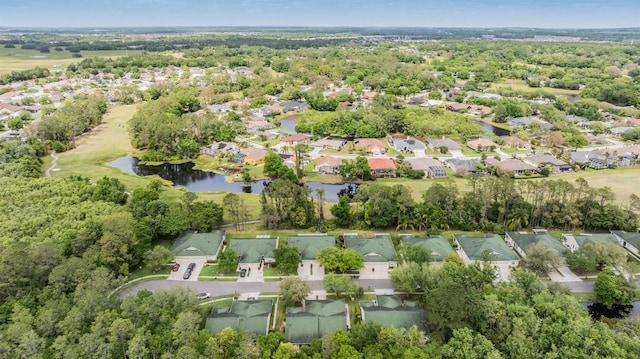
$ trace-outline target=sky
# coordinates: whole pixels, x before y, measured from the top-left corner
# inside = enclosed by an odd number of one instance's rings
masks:
[[[525,27],[548,28],[601,28],[640,27],[640,0],[404,0],[0,0],[0,27],[96,27],[203,26],[311,26],[332,27],[336,26],[373,27]]]

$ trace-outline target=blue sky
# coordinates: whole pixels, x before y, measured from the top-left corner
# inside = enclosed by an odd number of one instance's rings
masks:
[[[197,0],[0,0],[0,27],[109,27],[132,26],[358,26],[463,27],[515,27],[568,28],[640,27],[640,0],[415,0]]]

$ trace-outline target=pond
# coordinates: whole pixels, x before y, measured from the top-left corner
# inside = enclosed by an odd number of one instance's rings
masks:
[[[497,136],[506,136],[510,135],[510,131],[497,127],[494,126],[481,121],[476,120],[472,120],[472,122],[481,126],[485,131],[490,132],[496,135]]]
[[[614,319],[621,319],[640,314],[640,302],[636,301],[629,305],[613,305],[611,309],[607,307],[601,303],[587,302],[582,302],[581,304],[586,307],[590,315],[594,320],[598,320],[603,317]]]
[[[292,115],[281,119],[280,126],[280,128],[291,133],[291,134],[295,134],[297,133],[296,128],[296,120],[300,118],[302,116],[300,115]]]
[[[139,176],[156,175],[166,180],[173,182],[174,187],[183,187],[192,192],[202,192],[223,191],[235,193],[239,193],[243,192],[243,182],[227,182],[224,175],[193,169],[195,164],[191,162],[179,164],[174,164],[166,163],[156,166],[140,164],[138,158],[127,155],[108,163],[109,166],[116,167],[127,173]],[[338,202],[338,198],[341,194],[345,194],[349,191],[354,192],[357,185],[353,184],[325,184],[317,182],[307,182],[306,184],[314,191],[319,188],[324,188],[325,192],[324,199],[329,202]],[[251,184],[251,189],[250,193],[261,193],[268,181],[253,181]]]

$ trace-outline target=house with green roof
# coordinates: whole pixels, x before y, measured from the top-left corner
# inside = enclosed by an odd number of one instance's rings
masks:
[[[360,270],[360,278],[378,278],[380,279],[387,278],[389,269],[397,267],[395,248],[389,234],[385,233],[379,233],[370,238],[365,238],[361,237],[356,233],[346,233],[343,235],[345,248],[352,249],[361,254],[364,260],[364,268]]]
[[[436,263],[441,262],[451,253],[455,253],[449,242],[443,235],[432,235],[425,237],[415,237],[411,234],[400,234],[400,241],[402,245],[411,244],[423,247],[430,251],[432,261]]]
[[[620,231],[610,231],[617,239],[620,245],[639,256],[640,254],[640,233],[634,232],[629,232],[618,230]]]
[[[249,333],[260,335],[267,335],[271,318],[272,304],[272,300],[255,300],[251,301],[234,301],[230,308],[214,308],[206,321],[205,328],[213,334],[221,333],[225,328],[241,329]]]
[[[459,253],[464,262],[468,264],[473,262],[484,261],[490,257],[490,264],[495,266],[502,265],[517,266],[519,262],[519,257],[502,239],[499,235],[493,234],[472,235],[460,234],[455,234],[453,238],[455,243],[461,249]]]
[[[533,233],[509,231],[505,233],[505,241],[519,254],[523,257],[526,257],[529,248],[533,245],[540,243],[547,246],[559,254],[566,253],[567,249],[562,243],[555,238],[546,230],[534,230]]]
[[[612,233],[583,233],[579,234],[562,234],[562,242],[569,250],[573,252],[580,248],[584,247],[586,245],[594,245],[599,242],[610,243],[620,245],[617,237]]]
[[[175,241],[170,250],[177,258],[191,259],[216,260],[220,249],[225,238],[225,231],[218,230],[213,232],[208,233],[189,231],[182,233]]]
[[[347,330],[349,321],[348,315],[349,311],[347,306],[344,300],[307,300],[304,307],[288,307],[286,311],[285,330],[285,334],[287,341],[297,345],[309,344],[313,339],[317,339],[321,337],[326,333],[335,331],[339,329]]]
[[[385,327],[393,326],[397,328],[402,328],[409,329],[415,325],[423,332],[428,333],[426,317],[424,310],[418,301],[402,301],[398,295],[377,295],[375,301],[360,301],[361,313],[362,321],[373,321],[378,323]]]
[[[273,251],[278,245],[278,238],[232,238],[227,248],[234,250],[238,256],[240,265],[260,264],[263,260],[266,263],[274,263],[275,261]]]
[[[331,236],[326,234],[299,234],[297,235],[288,237],[288,246],[292,246],[297,248],[303,261],[308,261],[315,260],[318,252],[322,249],[335,246],[336,243],[335,236]]]

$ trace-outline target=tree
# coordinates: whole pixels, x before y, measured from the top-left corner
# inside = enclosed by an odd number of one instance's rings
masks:
[[[14,117],[7,121],[7,127],[11,130],[16,131],[22,128],[23,128],[23,122],[20,118]]]
[[[110,202],[117,204],[125,204],[128,197],[125,186],[118,179],[105,176],[103,178],[99,179],[96,183],[95,189],[92,198],[94,200],[100,200]]]
[[[432,262],[431,251],[425,247],[415,244],[407,243],[403,243],[402,247],[400,251],[402,256],[407,263],[411,262],[420,264]]]
[[[227,248],[224,252],[220,253],[218,257],[218,268],[225,272],[230,272],[236,270],[238,265],[239,260],[237,254],[233,249]]]
[[[488,339],[481,335],[482,334],[474,333],[470,328],[462,328],[454,331],[453,336],[446,345],[442,349],[443,358],[450,359],[497,359],[502,357],[499,352]]]
[[[233,225],[236,230],[239,230],[240,224],[242,222],[240,212],[240,206],[241,198],[237,194],[233,193],[228,193],[223,200],[223,205],[226,210],[227,215],[229,216]]]
[[[596,297],[596,301],[601,303],[610,308],[615,304],[620,305],[627,305],[631,303],[635,295],[635,290],[627,282],[623,276],[615,273],[610,268],[606,268],[599,273],[594,286],[594,293]]]
[[[357,270],[363,267],[364,261],[361,254],[352,249],[343,249],[335,247],[329,247],[321,249],[317,254],[316,258],[320,265],[324,266],[327,271],[335,271],[343,273],[348,270]]]
[[[353,298],[357,294],[358,288],[356,284],[352,282],[351,277],[347,276],[339,275],[332,273],[330,273],[324,276],[323,282],[323,286],[327,293],[334,293],[338,297],[344,296]]]
[[[527,247],[526,256],[523,261],[525,267],[537,273],[546,273],[553,268],[556,268],[560,266],[564,263],[564,259],[555,249],[544,243],[540,242]]]
[[[191,225],[192,229],[196,229],[202,231],[210,231],[214,228],[217,227],[223,223],[223,217],[224,211],[222,206],[212,201],[204,201],[202,202],[197,202],[193,203],[190,217],[191,219]]]
[[[147,251],[144,256],[144,262],[147,267],[151,268],[153,272],[157,272],[172,259],[174,258],[174,254],[168,249],[162,246],[156,246],[151,250]]]
[[[285,245],[275,249],[274,251],[274,258],[276,262],[276,266],[281,272],[289,274],[296,272],[298,267],[302,260],[299,253],[296,247],[290,246]]]
[[[339,199],[338,203],[331,207],[330,211],[332,215],[336,217],[336,223],[338,227],[345,228],[349,228],[353,221],[353,217],[351,211],[351,207],[348,195],[341,195]]]
[[[298,303],[302,304],[304,309],[304,301],[311,291],[310,286],[299,277],[288,277],[280,282],[279,289],[279,295],[283,302],[283,306],[292,306]]]

